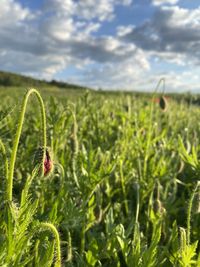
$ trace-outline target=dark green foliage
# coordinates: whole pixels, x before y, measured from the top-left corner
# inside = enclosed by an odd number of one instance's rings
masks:
[[[48,81],[35,79],[30,77],[17,74],[8,72],[0,71],[0,86],[11,87],[11,86],[20,87],[30,87],[40,87],[51,86],[66,89],[70,88],[71,89],[81,89],[85,88],[80,86],[66,83],[53,80],[49,82]]]

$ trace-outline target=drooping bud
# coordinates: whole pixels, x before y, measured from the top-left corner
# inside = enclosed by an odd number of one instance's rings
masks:
[[[48,148],[45,149],[45,155],[44,153],[44,149],[43,147],[39,147],[36,152],[35,155],[34,160],[34,164],[37,168],[38,166],[38,172],[40,176],[48,176],[53,170],[53,162],[50,155]],[[43,158],[44,155],[44,160]]]
[[[44,167],[43,165],[44,169],[44,176],[46,176],[51,173],[51,172],[53,168],[53,163],[50,156],[48,149],[46,149],[46,153],[44,163]]]
[[[168,103],[166,97],[162,96],[161,96],[159,101],[159,105],[162,110],[162,111],[166,111],[167,109],[167,105]]]

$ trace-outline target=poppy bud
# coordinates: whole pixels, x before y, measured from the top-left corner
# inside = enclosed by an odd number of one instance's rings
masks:
[[[34,165],[39,166],[38,171],[39,174],[43,176],[47,176],[52,172],[53,168],[53,162],[50,155],[48,148],[45,149],[45,153],[44,158],[43,160],[43,153],[44,149],[43,147],[39,147],[36,152],[35,154],[34,161]]]
[[[43,165],[44,169],[44,176],[46,176],[51,173],[53,167],[53,163],[50,157],[50,155],[47,149],[46,148],[46,153],[44,163],[44,167]]]
[[[164,96],[161,96],[159,102],[160,108],[164,111],[168,110],[167,109],[167,103],[168,105],[167,100]]]

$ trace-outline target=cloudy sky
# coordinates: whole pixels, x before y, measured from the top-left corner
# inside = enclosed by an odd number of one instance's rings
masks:
[[[159,79],[163,77],[166,79],[166,89],[170,91],[191,91],[200,92],[200,0],[0,0],[0,69],[24,74],[48,80],[55,79],[88,86],[96,88],[138,90],[153,90]]]

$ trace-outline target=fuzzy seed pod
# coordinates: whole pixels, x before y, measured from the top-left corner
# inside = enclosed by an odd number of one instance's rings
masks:
[[[167,109],[167,103],[168,105],[167,100],[164,96],[161,96],[159,100],[159,105],[163,112],[164,110],[164,113]]]

